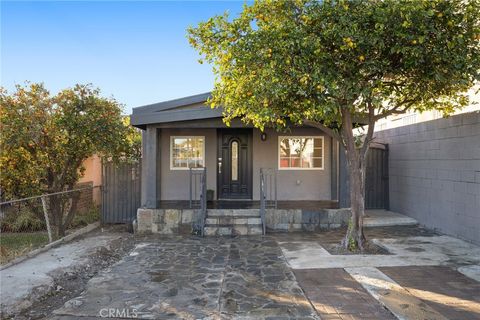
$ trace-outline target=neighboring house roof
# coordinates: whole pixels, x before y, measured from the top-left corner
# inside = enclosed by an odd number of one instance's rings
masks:
[[[217,108],[213,109],[205,105],[205,103],[210,96],[211,98],[211,92],[200,94],[167,101],[149,105],[133,108],[133,112],[130,121],[132,125],[144,129],[149,124],[183,121],[214,118],[222,118],[222,108]]]

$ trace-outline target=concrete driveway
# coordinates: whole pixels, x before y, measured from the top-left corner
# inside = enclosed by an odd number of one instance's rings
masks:
[[[367,235],[392,253],[388,255],[332,255],[326,250],[343,236],[343,231],[270,235],[265,237],[212,238],[147,236],[138,239],[135,249],[127,256],[89,281],[84,292],[53,312],[56,319],[67,319],[112,317],[156,319],[410,319],[480,319],[480,284],[475,278],[480,259],[480,248],[453,238],[437,235],[416,227],[367,228]],[[456,270],[469,270],[469,277]]]

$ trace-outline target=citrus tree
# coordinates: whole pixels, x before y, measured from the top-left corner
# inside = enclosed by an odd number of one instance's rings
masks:
[[[0,89],[0,101],[1,105],[0,116],[1,129],[0,148],[0,169],[1,175],[0,186],[3,200],[13,199],[72,190],[84,172],[83,161],[95,154],[109,158],[126,159],[132,155],[138,155],[135,133],[121,115],[121,105],[113,99],[101,97],[99,90],[89,85],[77,85],[73,88],[63,90],[54,96],[41,84],[30,84],[23,86],[17,86],[15,92],[9,93],[4,89]],[[75,192],[73,197],[58,195],[48,197],[49,211],[59,236],[63,236],[74,216],[79,193]]]
[[[252,5],[245,5],[238,17],[230,18],[227,14],[213,17],[188,30],[189,41],[208,63],[212,64],[216,79],[210,102],[211,107],[222,107],[227,125],[233,118],[240,118],[262,130],[266,127],[284,130],[291,126],[306,125],[320,128],[338,139],[345,149],[349,174],[352,217],[343,245],[349,249],[363,249],[365,241],[363,230],[365,170],[365,160],[373,135],[375,122],[382,118],[414,110],[419,112],[435,109],[447,114],[468,104],[468,97],[465,93],[479,79],[480,57],[480,8],[478,0],[323,0],[276,0],[272,1],[257,1]],[[354,135],[355,127],[367,125],[368,129],[360,139]]]

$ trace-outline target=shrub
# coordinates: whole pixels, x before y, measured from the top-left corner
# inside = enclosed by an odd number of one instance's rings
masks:
[[[46,228],[45,222],[37,217],[31,212],[26,209],[23,209],[17,213],[10,213],[5,216],[0,222],[0,227],[2,232],[31,232],[45,230]]]
[[[80,214],[76,214],[73,219],[72,223],[70,224],[70,228],[73,228],[82,227],[94,222],[99,221],[100,217],[100,213],[98,208],[96,207],[91,207],[87,212]]]

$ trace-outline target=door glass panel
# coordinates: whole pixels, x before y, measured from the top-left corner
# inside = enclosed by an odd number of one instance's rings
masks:
[[[238,179],[238,142],[234,141],[231,145],[231,170],[232,168],[231,177],[232,181],[237,181]]]

